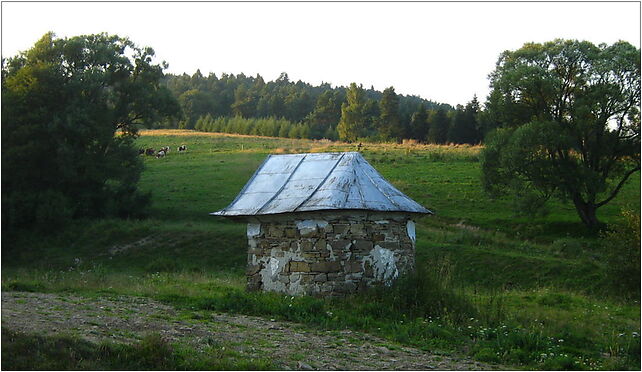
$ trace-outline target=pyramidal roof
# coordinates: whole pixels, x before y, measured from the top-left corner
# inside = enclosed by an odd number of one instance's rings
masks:
[[[231,204],[227,207],[210,215],[225,216],[249,216],[312,211],[335,210],[364,210],[431,214],[431,212],[398,190],[387,181],[357,152],[346,152],[342,153],[318,153],[279,155],[271,155],[264,161]]]

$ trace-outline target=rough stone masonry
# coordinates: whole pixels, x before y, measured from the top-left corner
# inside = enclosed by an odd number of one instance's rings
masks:
[[[379,213],[359,211],[329,212],[301,213],[285,216],[263,216],[248,223],[247,232],[249,249],[248,254],[248,289],[253,290],[275,291],[292,295],[346,295],[374,285],[390,285],[399,275],[414,269],[415,257],[415,223],[407,213]]]

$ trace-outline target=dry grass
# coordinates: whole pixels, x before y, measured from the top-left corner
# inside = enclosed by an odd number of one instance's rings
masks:
[[[248,138],[281,140],[298,142],[297,145],[300,146],[305,143],[310,146],[309,151],[318,152],[329,151],[356,151],[357,147],[357,143],[350,143],[339,141],[332,141],[327,139],[315,140],[286,138],[236,134],[213,132],[202,132],[193,130],[171,129],[156,129],[152,130],[139,130],[140,136],[171,136],[184,137],[191,136],[214,137]],[[424,144],[412,139],[404,139],[401,144],[393,143],[362,143],[361,151],[367,150],[374,151],[405,151],[409,149],[420,151],[434,151],[445,150],[459,152],[465,152],[471,154],[477,154],[484,147],[480,145],[456,144],[439,145],[433,144]],[[275,149],[275,153],[291,153],[292,149],[282,148]]]

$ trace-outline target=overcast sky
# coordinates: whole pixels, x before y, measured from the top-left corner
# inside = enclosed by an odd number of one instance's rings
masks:
[[[397,93],[418,95],[424,98],[453,105],[466,103],[476,93],[483,102],[488,92],[488,76],[502,50],[517,49],[526,42],[542,42],[558,38],[589,40],[595,44],[625,40],[640,48],[640,3],[574,3],[73,3],[12,3],[2,2],[2,57],[9,57],[29,48],[48,30],[60,37],[102,32],[128,36],[139,45],[153,47],[158,57],[170,63],[168,72],[193,74],[199,68],[204,75],[214,71],[219,77],[222,72],[251,75],[261,74],[266,81],[276,79],[281,72],[287,72],[291,80],[301,80],[316,85],[324,81],[336,86],[356,82],[380,90],[393,85]]]

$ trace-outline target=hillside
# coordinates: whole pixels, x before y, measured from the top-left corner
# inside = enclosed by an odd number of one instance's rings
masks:
[[[45,239],[41,234],[23,235],[12,244],[17,255],[2,258],[2,296],[12,291],[55,293],[81,303],[133,296],[174,308],[177,315],[166,321],[187,317],[196,324],[216,313],[257,317],[278,322],[292,322],[308,332],[358,332],[388,343],[386,347],[410,348],[464,359],[468,357],[481,362],[536,369],[640,369],[640,303],[622,300],[607,280],[604,242],[584,228],[571,205],[552,202],[548,216],[515,216],[511,200],[491,199],[482,192],[479,179],[479,147],[405,144],[367,144],[360,152],[394,186],[437,214],[417,221],[417,274],[389,288],[346,299],[295,298],[243,291],[246,250],[245,225],[207,215],[228,205],[269,153],[356,151],[355,145],[328,141],[298,140],[173,130],[145,130],[135,145],[141,148],[169,146],[173,149],[165,158],[146,157],[140,187],[153,195],[150,216],[144,220],[106,220],[80,222]],[[268,351],[254,355],[262,362],[243,365],[244,357],[225,358],[227,365],[209,363],[187,352],[192,368],[295,368],[305,361],[306,349],[283,365]],[[613,202],[600,209],[599,216],[607,224],[622,224],[621,209],[639,210],[640,182],[639,173]],[[5,334],[8,322],[3,309],[3,368],[18,341],[28,345],[40,343],[23,335]],[[127,338],[147,343],[146,331],[129,330]],[[226,347],[239,351],[240,345],[213,343],[210,347],[219,351]],[[173,356],[188,341],[174,338]],[[81,335],[71,334],[70,348],[87,347],[76,343]],[[187,145],[186,153],[176,153],[178,145]],[[346,342],[337,337],[338,348],[346,349]],[[145,364],[145,368],[161,368],[169,365]],[[42,336],[54,343],[57,336]],[[253,342],[265,342],[263,336]]]

